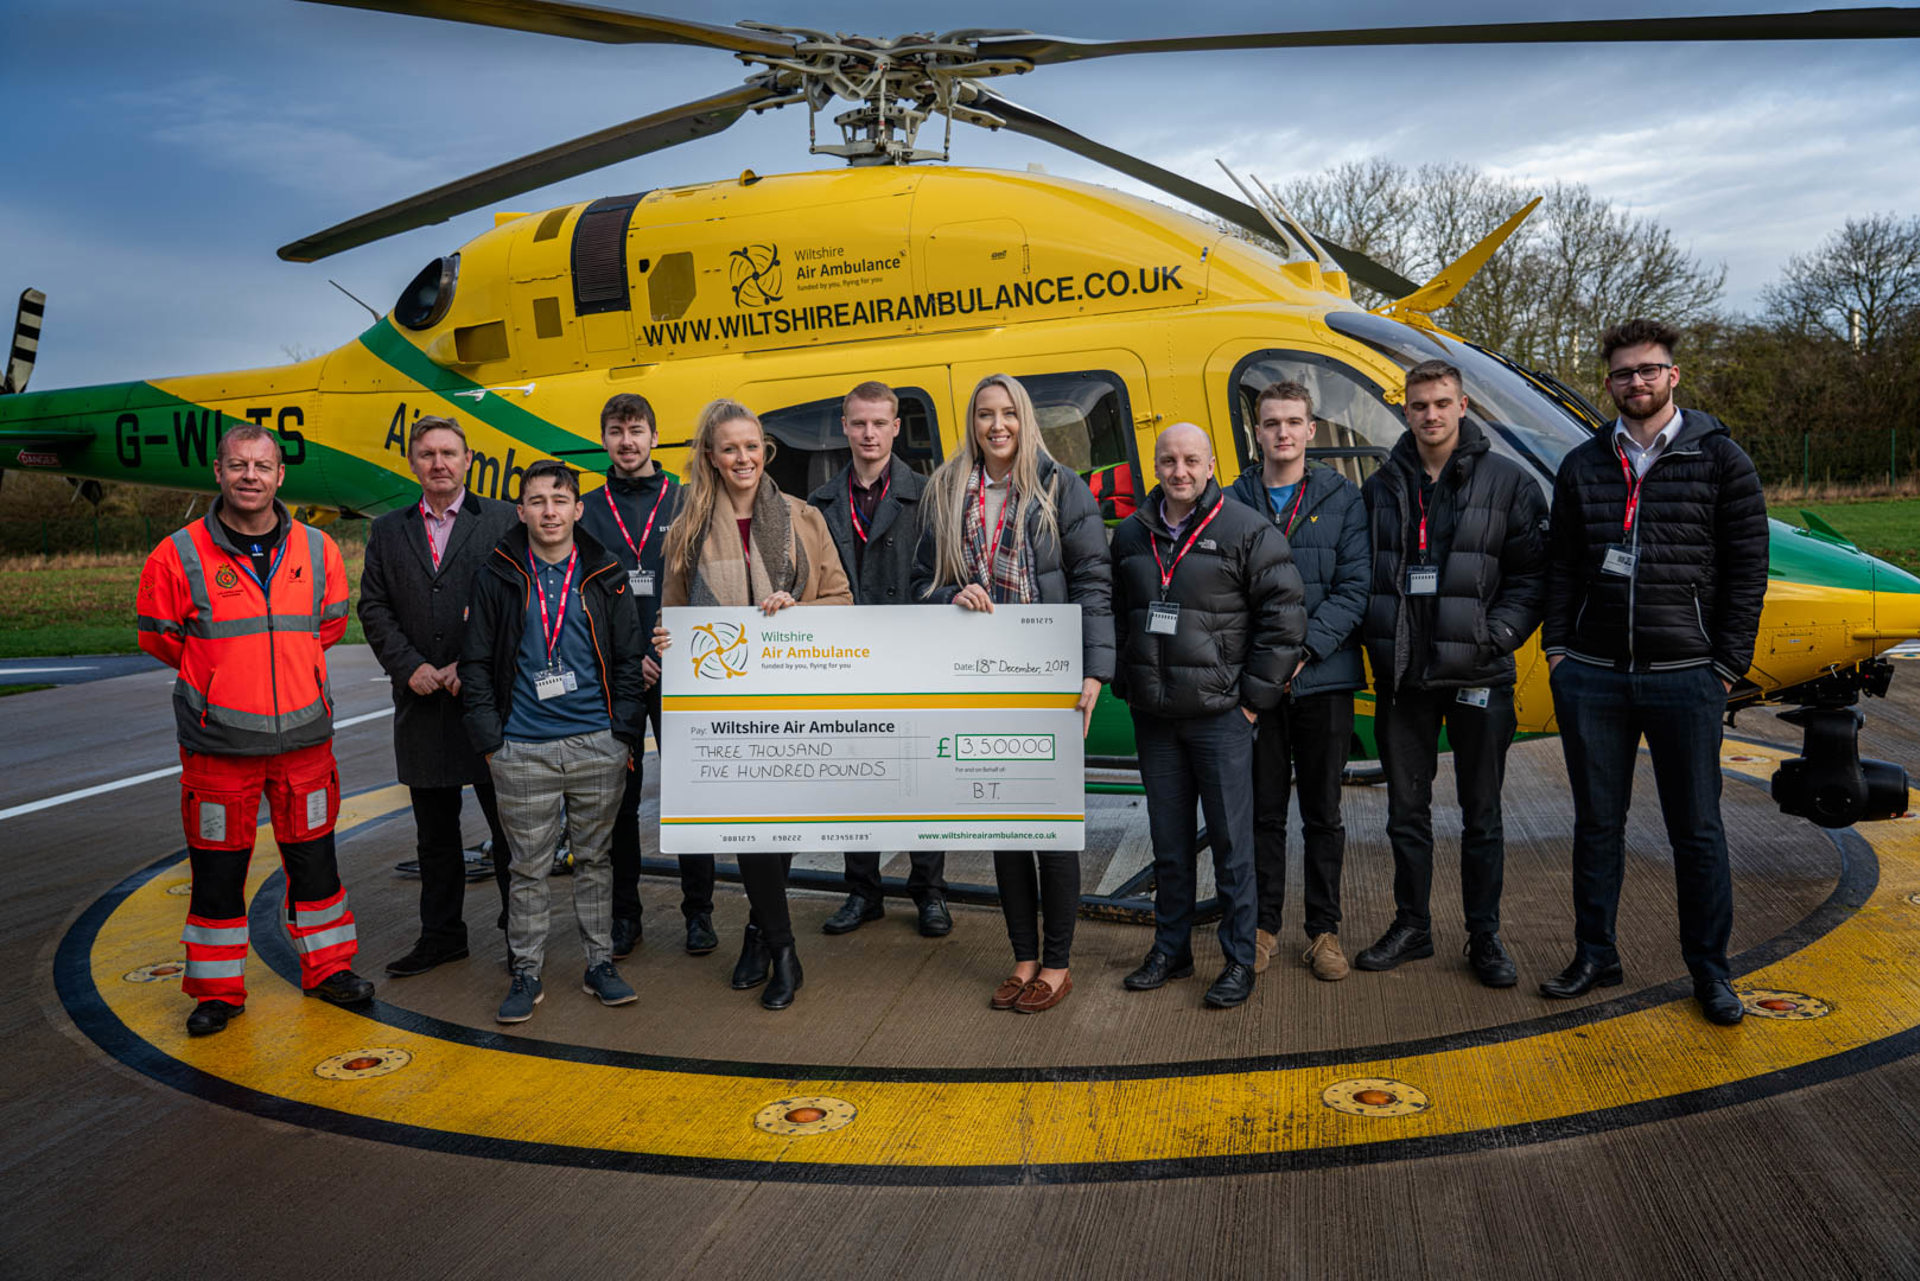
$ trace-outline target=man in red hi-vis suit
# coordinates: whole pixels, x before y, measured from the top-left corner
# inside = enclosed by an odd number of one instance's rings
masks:
[[[282,918],[300,960],[303,991],[339,1005],[371,1000],[375,986],[349,968],[357,947],[354,919],[337,871],[333,831],[339,808],[338,773],[331,750],[332,706],[324,651],[345,634],[349,591],[339,549],[325,533],[295,520],[275,496],[285,476],[280,442],[267,428],[244,424],[229,428],[219,442],[214,472],[221,492],[207,517],[173,534],[149,555],[137,593],[140,647],[179,671],[173,698],[183,765],[182,812],[192,871],[183,990],[199,1002],[186,1023],[191,1036],[217,1034],[244,1009],[248,923],[244,890],[263,790],[288,883]]]

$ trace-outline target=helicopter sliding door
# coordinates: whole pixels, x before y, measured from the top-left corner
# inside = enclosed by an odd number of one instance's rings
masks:
[[[851,371],[746,384],[735,395],[760,416],[768,435],[775,441],[775,453],[766,470],[785,493],[804,498],[832,478],[851,458],[841,427],[844,396],[858,383],[874,379],[892,387],[900,399],[901,430],[894,444],[895,455],[916,471],[927,475],[942,461],[941,419],[950,398],[947,370],[942,366]]]
[[[1153,424],[1144,366],[1134,354],[1123,349],[1021,357],[1012,361],[957,364],[952,367],[954,434],[967,429],[966,414],[972,390],[983,376],[1005,372],[1021,382],[1031,397],[1048,452],[1058,462],[1075,470],[1090,485],[1110,529],[1130,514],[1146,492],[1135,432]]]

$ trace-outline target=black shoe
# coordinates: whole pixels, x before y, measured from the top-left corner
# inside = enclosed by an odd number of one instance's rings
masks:
[[[468,948],[464,945],[449,947],[421,940],[414,945],[410,952],[388,963],[384,970],[391,977],[410,977],[423,974],[443,963],[465,959],[469,956]]]
[[[314,987],[305,989],[305,996],[318,997],[329,1003],[341,1006],[351,1006],[365,1004],[373,999],[376,984],[348,970],[335,973]]]
[[[1708,1022],[1722,1026],[1732,1026],[1741,1022],[1744,1016],[1744,1005],[1734,992],[1729,982],[1722,980],[1695,981],[1694,994]]]
[[[202,1000],[186,1019],[186,1029],[189,1035],[195,1037],[209,1036],[225,1030],[230,1020],[244,1012],[244,1004],[234,1004],[219,1000]]]
[[[951,914],[944,900],[930,897],[917,905],[919,934],[931,938],[945,937],[951,932],[953,925]]]
[[[1178,959],[1158,950],[1151,950],[1141,965],[1123,979],[1123,986],[1130,991],[1146,991],[1158,989],[1170,980],[1191,977],[1194,971],[1191,955]]]
[[[700,956],[709,954],[718,948],[718,938],[712,927],[710,914],[701,913],[687,919],[685,949],[689,955]]]
[[[1517,968],[1502,944],[1497,932],[1479,932],[1471,935],[1466,950],[1470,966],[1481,983],[1490,988],[1510,988],[1517,984]]]
[[[822,932],[829,935],[842,935],[858,929],[864,923],[880,919],[884,916],[884,907],[881,901],[867,898],[857,893],[849,894],[843,905],[822,925]]]
[[[790,1006],[803,981],[802,969],[795,947],[789,944],[771,952],[770,968],[771,976],[760,999],[763,1007],[769,1010],[781,1010]]]
[[[1406,961],[1433,957],[1434,949],[1429,932],[1406,924],[1396,923],[1373,945],[1359,953],[1353,963],[1356,968],[1371,971],[1388,971]]]
[[[1205,1005],[1214,1008],[1230,1008],[1243,1004],[1251,995],[1256,981],[1252,966],[1236,963],[1229,963],[1205,993],[1203,999]]]
[[[1623,970],[1617,961],[1605,967],[1577,956],[1557,977],[1542,982],[1539,986],[1540,994],[1551,998],[1566,999],[1582,996],[1594,988],[1619,986],[1623,981]]]
[[[747,990],[767,981],[771,958],[760,928],[750,923],[745,929],[741,953],[731,978],[731,986],[736,990]]]
[[[630,956],[640,942],[642,935],[642,921],[638,918],[621,918],[617,917],[612,920],[611,933],[611,955],[614,960],[623,960]]]

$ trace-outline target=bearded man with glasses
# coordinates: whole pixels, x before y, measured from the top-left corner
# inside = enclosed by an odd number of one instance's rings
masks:
[[[1744,1008],[1732,990],[1726,952],[1732,921],[1730,872],[1720,804],[1722,720],[1728,695],[1750,666],[1767,580],[1769,534],[1764,493],[1753,463],[1717,418],[1675,406],[1677,330],[1658,322],[1637,318],[1608,330],[1600,342],[1619,419],[1568,454],[1558,473],[1550,524],[1548,584],[1542,639],[1575,805],[1573,868],[1576,952],[1566,970],[1540,987],[1548,997],[1571,998],[1624,981],[1614,931],[1624,865],[1624,831],[1639,740],[1647,740],[1675,868],[1682,952],[1705,1018],[1723,1026],[1740,1022]]]

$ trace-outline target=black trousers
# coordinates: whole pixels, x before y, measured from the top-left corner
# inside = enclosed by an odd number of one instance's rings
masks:
[[[639,891],[642,858],[639,817],[644,780],[643,751],[635,751],[611,837],[612,917],[617,920],[639,920],[644,913]],[[716,863],[711,855],[683,855],[678,858],[682,892],[681,911],[685,919],[712,914]],[[660,742],[660,696],[658,683],[647,693],[647,717],[651,722],[656,743]]]
[[[468,941],[463,912],[467,886],[461,821],[463,788],[457,787],[409,788],[416,825],[416,845],[421,871],[420,912],[421,942],[436,946],[465,947]],[[495,790],[490,781],[472,785],[492,838],[494,873],[501,904],[498,926],[504,930],[509,867],[508,842],[499,818]]]
[[[1436,774],[1441,730],[1445,729],[1452,755],[1463,828],[1460,843],[1462,895],[1466,927],[1470,933],[1498,931],[1504,864],[1504,836],[1501,803],[1506,757],[1516,730],[1512,687],[1490,688],[1488,706],[1482,709],[1460,701],[1458,690],[1401,690],[1377,695],[1375,731],[1389,787],[1388,834],[1395,863],[1396,921],[1425,931],[1431,927],[1429,904],[1433,865],[1432,784]]]
[[[1711,667],[1705,665],[1658,673],[1629,673],[1566,659],[1556,665],[1550,683],[1574,797],[1573,884],[1578,955],[1601,966],[1617,963],[1615,923],[1624,870],[1624,827],[1631,799],[1638,745],[1643,735],[1649,750],[1664,822],[1672,849],[1682,954],[1696,980],[1727,980],[1731,975],[1726,952],[1732,929],[1733,905],[1727,845],[1721,811],[1720,756],[1727,691]]]
[[[1207,825],[1222,916],[1217,932],[1222,951],[1231,963],[1254,965],[1256,900],[1252,797],[1248,785],[1256,728],[1237,707],[1216,715],[1174,719],[1134,711],[1135,742],[1147,801],[1156,880],[1154,949],[1182,961],[1191,956],[1191,935],[1197,897],[1196,803]]]
[[[749,922],[760,929],[767,945],[772,949],[792,945],[794,940],[786,891],[791,854],[742,853],[737,861],[750,906]]]
[[[909,854],[911,866],[908,882],[909,892],[916,903],[945,899],[947,887],[944,878],[944,853],[937,851],[914,851]],[[883,896],[880,871],[883,853],[864,852],[849,852],[845,857],[845,879],[849,892],[878,902]]]
[[[1079,854],[1071,851],[995,851],[994,860],[996,882],[1009,938],[1016,963],[1039,960],[1046,969],[1068,968],[1079,904],[1081,885]],[[1044,953],[1041,946],[1040,917],[1045,913]]]
[[[1354,726],[1354,702],[1350,690],[1285,699],[1280,706],[1261,714],[1253,767],[1256,881],[1258,889],[1257,928],[1276,935],[1280,933],[1287,877],[1287,824],[1291,794],[1297,789],[1302,825],[1305,933],[1309,940],[1323,933],[1337,933],[1341,918],[1340,891],[1344,854],[1344,828],[1341,815],[1342,778]]]

